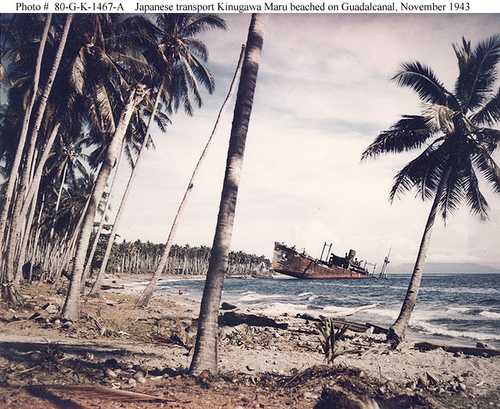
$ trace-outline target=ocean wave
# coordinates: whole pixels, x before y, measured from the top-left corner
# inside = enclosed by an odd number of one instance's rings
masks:
[[[430,335],[441,335],[456,338],[468,338],[476,340],[500,340],[500,335],[479,332],[458,330],[453,330],[446,328],[442,326],[437,326],[424,321],[416,321],[412,323],[411,322],[410,327]]]
[[[358,312],[369,310],[370,310],[377,307],[377,304],[371,304],[367,305],[363,305],[358,307],[348,307],[328,306],[324,307],[324,311],[327,312],[335,314],[332,316],[345,316],[352,315]]]
[[[481,288],[459,287],[422,287],[421,290],[428,292],[441,292],[445,293],[464,294],[500,294],[499,290],[492,288]]]
[[[419,291],[426,292],[436,292],[451,293],[474,294],[500,294],[500,290],[493,288],[482,288],[460,287],[444,287],[428,286],[422,285]],[[405,290],[409,287],[402,285],[393,285],[371,284],[359,284],[355,283],[351,284],[342,284],[338,283],[340,284],[335,284],[335,287],[352,288],[382,288],[398,290]]]
[[[241,295],[236,295],[232,297],[231,297],[234,301],[245,302],[261,302],[265,300],[276,299],[280,299],[289,298],[289,296],[288,295],[278,294],[262,294],[251,291],[247,291],[249,292],[242,293]]]
[[[496,320],[500,320],[500,313],[491,311],[482,311],[478,314],[484,317]]]
[[[457,313],[465,313],[471,310],[471,308],[469,307],[451,307],[447,308],[447,311]]]

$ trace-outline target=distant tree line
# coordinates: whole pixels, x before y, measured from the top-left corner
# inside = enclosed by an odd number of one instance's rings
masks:
[[[110,273],[153,273],[159,264],[165,245],[153,243],[149,241],[144,242],[140,240],[132,241],[125,240],[120,243],[114,243],[106,271]],[[191,246],[187,244],[183,246],[174,244],[171,249],[164,273],[168,274],[189,275],[203,275],[207,273],[211,247],[203,246]],[[227,274],[229,275],[248,276],[268,273],[271,265],[270,260],[264,256],[259,256],[238,251],[230,253]],[[94,270],[100,269],[108,238],[106,233],[101,235],[94,258],[92,266]]]

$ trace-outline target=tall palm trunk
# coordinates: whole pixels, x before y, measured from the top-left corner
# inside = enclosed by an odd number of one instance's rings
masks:
[[[25,202],[22,206],[20,214],[18,216],[18,221],[20,225],[18,229],[14,229],[9,242],[7,257],[7,268],[14,273],[15,277],[19,278],[22,271],[22,266],[24,262],[25,246],[27,243],[25,239],[31,229],[33,212],[30,216],[29,213],[30,209],[34,210],[36,206],[38,192],[45,165],[50,155],[50,151],[59,131],[60,124],[59,122],[53,127],[33,176],[33,181],[29,187]],[[19,246],[19,253],[16,255],[16,250]],[[16,278],[15,282],[19,281]],[[12,224],[15,226],[15,222]]]
[[[144,147],[146,146],[149,135],[150,128],[156,114],[164,87],[166,82],[165,77],[164,77],[159,87],[151,114],[147,125],[144,139],[139,149],[136,161],[131,171],[124,193],[120,202],[106,247],[105,253],[96,279],[91,291],[92,294],[97,294],[100,292],[100,288],[107,266],[116,234],[117,228],[120,222],[123,211],[136,175],[136,172],[143,156]]]
[[[219,309],[225,273],[227,268],[232,235],[239,183],[243,163],[246,139],[253,102],[263,41],[263,15],[253,14],[251,20],[248,35],[246,48],[235,107],[223,186],[217,223],[201,305],[198,323],[198,329],[193,358],[191,363],[190,372],[197,375],[204,370],[208,370],[214,373],[217,372],[217,360],[218,322]]]
[[[245,46],[243,44],[236,68],[227,93],[226,97],[221,106],[211,133],[197,162],[191,176],[184,194],[182,198],[171,226],[160,262],[152,278],[138,299],[136,305],[142,307],[147,306],[152,296],[157,283],[165,268],[170,252],[181,215],[194,186],[194,182],[203,161],[206,156],[209,147],[212,140],[215,135],[217,127],[227,102],[231,95],[233,87],[243,59]]]
[[[116,179],[120,166],[121,161],[123,154],[124,142],[122,145],[115,169],[108,192],[108,195],[104,203],[104,208],[100,219],[95,237],[92,245],[91,250],[86,262],[82,278],[82,292],[85,287],[85,283],[91,269],[93,260],[104,225],[108,209],[109,204],[114,187]]]
[[[97,176],[93,191],[83,219],[81,230],[78,240],[75,258],[72,270],[72,275],[67,296],[63,308],[63,314],[64,318],[75,321],[79,319],[80,307],[80,298],[81,280],[92,229],[98,204],[100,201],[104,192],[107,181],[113,168],[116,164],[122,142],[135,109],[144,97],[144,90],[143,86],[137,86],[132,89],[121,114],[120,119],[112,139],[106,151],[106,156]]]
[[[25,113],[16,152],[10,171],[2,209],[0,215],[0,256],[3,251],[4,239],[8,216],[11,203],[13,198],[20,165],[24,150],[32,111],[37,98],[41,66],[49,29],[51,24],[52,15],[48,14],[46,20],[38,51],[33,80],[33,85],[31,98]],[[7,301],[11,302],[15,301],[14,296],[11,292],[10,287],[11,278],[12,271],[4,270],[0,261],[0,273],[2,276],[1,282],[2,286],[2,297]],[[5,257],[0,257],[2,260]]]
[[[65,184],[66,176],[69,164],[67,162],[64,166],[63,174],[62,175],[59,190],[58,188],[58,193],[54,212],[54,216],[51,224],[51,228],[49,236],[49,240],[51,240],[53,236],[55,227],[55,225],[57,214],[60,204],[63,188]]]
[[[18,238],[20,234],[22,235],[21,229],[22,225],[21,220],[22,204],[28,191],[30,180],[30,173],[38,137],[38,134],[40,130],[51,91],[62,57],[71,24],[73,17],[71,13],[66,18],[65,24],[59,45],[45,86],[44,91],[40,97],[40,100],[27,154],[23,174],[20,183],[18,198],[12,214],[10,243],[7,247],[8,253],[7,260],[9,261],[5,267],[13,274],[13,260]]]
[[[433,227],[441,198],[447,183],[451,171],[450,167],[442,176],[437,189],[433,203],[430,210],[422,237],[419,249],[406,295],[398,318],[390,328],[386,339],[395,347],[401,343],[405,337],[408,324],[415,306],[422,279],[424,266],[425,264],[430,243]]]

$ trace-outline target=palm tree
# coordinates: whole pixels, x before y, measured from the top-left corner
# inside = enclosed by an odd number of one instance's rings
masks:
[[[64,318],[75,321],[79,318],[80,308],[80,294],[81,280],[84,268],[86,256],[98,203],[100,202],[104,192],[106,184],[113,168],[115,167],[122,143],[132,116],[138,106],[146,96],[147,90],[142,83],[131,88],[114,134],[106,150],[106,156],[97,176],[94,188],[83,220],[79,238],[76,247],[77,249],[73,266],[73,272],[68,293],[63,308],[63,314]]]
[[[218,318],[220,302],[225,274],[227,269],[240,177],[243,163],[247,133],[250,119],[260,60],[263,43],[263,15],[253,14],[250,23],[245,53],[235,107],[225,173],[217,223],[201,305],[198,323],[198,329],[193,358],[191,363],[190,372],[197,375],[205,369],[215,373],[217,369],[217,346]]]
[[[12,224],[9,243],[6,247],[7,253],[6,262],[3,267],[12,272],[16,269],[15,255],[18,242],[24,236],[25,232],[23,229],[22,217],[24,200],[33,184],[30,176],[39,134],[41,129],[50,94],[60,65],[71,25],[73,20],[73,14],[67,14],[61,37],[48,78],[43,91],[39,98],[38,107],[31,135],[30,142],[27,147],[27,153],[24,168],[20,178],[19,185],[18,199],[14,205],[12,212]],[[45,146],[44,149],[50,151],[51,146]],[[32,200],[28,198],[27,202]]]
[[[231,95],[233,87],[243,59],[245,46],[243,44],[236,68],[225,99],[222,104],[216,119],[213,129],[195,166],[184,194],[181,200],[177,211],[171,226],[165,246],[162,257],[154,274],[150,281],[139,297],[136,303],[137,306],[143,307],[147,306],[152,297],[156,285],[165,268],[173,242],[180,217],[194,186],[194,182],[203,161],[207,153],[212,140],[215,135],[219,121],[223,112],[225,106]]]
[[[42,61],[52,17],[50,13],[46,18],[45,23],[38,50],[36,62],[30,101],[25,112],[24,118],[15,156],[10,168],[9,176],[0,215],[0,256],[3,252],[5,230],[10,207],[14,195],[14,191],[22,158],[32,111],[36,101],[40,76]],[[21,300],[12,285],[13,277],[12,278],[13,271],[9,271],[5,265],[2,269],[2,263],[0,263],[0,270],[2,290],[1,298],[10,303],[17,303]]]
[[[379,156],[384,153],[397,153],[425,147],[424,151],[396,174],[390,196],[391,202],[405,192],[415,189],[423,200],[433,200],[424,230],[409,286],[399,316],[388,333],[388,341],[396,346],[404,339],[407,327],[416,302],[435,219],[439,211],[444,220],[464,201],[474,215],[487,219],[488,204],[480,189],[478,178],[482,176],[495,192],[500,193],[500,169],[492,158],[492,154],[500,140],[500,130],[490,128],[500,121],[500,89],[494,90],[497,71],[497,65],[500,60],[500,34],[480,42],[473,50],[470,42],[464,39],[461,44],[453,47],[460,67],[453,94],[449,92],[438,79],[431,68],[419,62],[404,63],[393,79],[399,86],[408,87],[416,91],[425,106],[421,115],[405,115],[388,130],[383,131],[363,153],[363,159]]]
[[[59,180],[59,185],[56,202],[54,210],[54,219],[53,219],[49,237],[51,238],[54,232],[55,216],[59,209],[63,190],[68,180],[73,182],[77,179],[79,174],[86,176],[88,172],[86,166],[89,155],[84,152],[85,146],[88,142],[88,138],[82,135],[74,140],[62,136],[56,152],[52,156],[47,164],[49,174],[54,172],[54,181]],[[52,159],[54,163],[50,163]]]
[[[186,14],[159,14],[156,21],[157,25],[153,27],[145,20],[137,17],[130,19],[128,23],[130,27],[140,28],[150,33],[148,37],[157,37],[159,42],[149,45],[145,53],[149,60],[153,62],[160,77],[158,89],[146,130],[146,137],[140,147],[115,218],[97,280],[92,292],[98,292],[100,288],[100,283],[106,269],[118,226],[131,188],[141,161],[144,146],[147,142],[152,120],[156,115],[162,97],[169,109],[172,105],[176,111],[182,103],[186,112],[191,115],[193,111],[191,100],[192,95],[200,108],[202,104],[199,88],[201,83],[211,94],[214,89],[214,80],[212,75],[205,66],[208,58],[208,52],[205,44],[196,38],[200,33],[214,28],[223,29],[227,28],[223,19],[216,15],[208,14],[204,15]]]

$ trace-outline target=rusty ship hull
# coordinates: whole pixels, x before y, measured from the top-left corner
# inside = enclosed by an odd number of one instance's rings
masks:
[[[295,250],[279,243],[275,243],[272,265],[272,269],[277,273],[282,274],[300,279],[317,279],[321,280],[342,279],[365,279],[370,278],[368,271],[357,271],[351,268],[346,268],[341,266],[331,265],[313,258],[303,253],[299,253]]]

